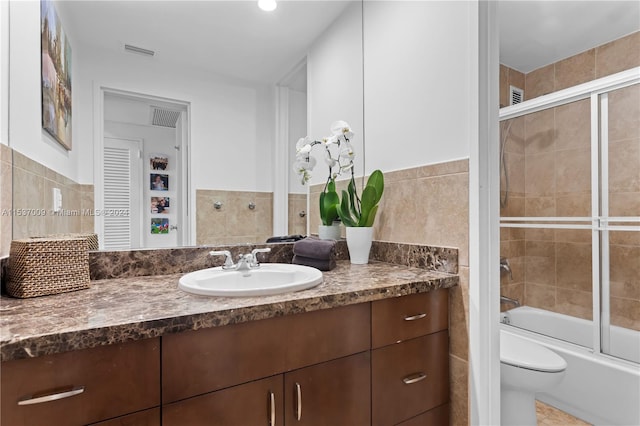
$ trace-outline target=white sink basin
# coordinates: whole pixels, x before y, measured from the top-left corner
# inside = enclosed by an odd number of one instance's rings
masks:
[[[202,295],[231,297],[272,295],[308,289],[319,285],[323,280],[322,272],[317,269],[301,265],[273,263],[264,263],[258,268],[247,271],[225,270],[220,267],[211,268],[192,272],[181,277],[179,281],[179,288],[187,292]]]

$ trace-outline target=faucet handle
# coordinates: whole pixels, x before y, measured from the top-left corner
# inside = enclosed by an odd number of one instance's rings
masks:
[[[231,253],[227,250],[222,250],[220,251],[210,251],[209,254],[211,256],[217,256],[224,255],[225,257],[225,261],[223,266],[221,267],[224,269],[229,269],[234,267],[235,266],[233,262]]]
[[[257,257],[257,253],[267,253],[271,251],[271,248],[267,247],[265,248],[259,248],[253,249],[251,253],[252,259],[252,266],[255,267],[259,266],[259,263]]]

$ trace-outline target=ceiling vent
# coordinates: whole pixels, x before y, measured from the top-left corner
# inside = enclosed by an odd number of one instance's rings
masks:
[[[146,56],[151,56],[152,58],[155,54],[155,51],[128,44],[124,44],[124,47],[125,51],[126,51]]]
[[[510,86],[510,105],[515,105],[521,103],[524,99],[524,93],[523,89],[518,88],[514,86]]]
[[[161,107],[151,106],[151,125],[172,128],[176,128],[176,123],[180,116],[181,112],[162,108]]]

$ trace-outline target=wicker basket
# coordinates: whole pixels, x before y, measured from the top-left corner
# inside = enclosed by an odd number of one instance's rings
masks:
[[[42,238],[82,238],[87,240],[88,250],[91,251],[99,250],[99,246],[98,235],[95,233],[67,233],[65,234],[49,234]],[[40,238],[42,237],[35,237]]]
[[[89,288],[89,274],[88,245],[87,238],[57,237],[44,237],[42,238],[31,238],[12,241],[10,250],[9,265],[9,279],[7,285],[7,292],[13,297],[24,298],[55,294]]]

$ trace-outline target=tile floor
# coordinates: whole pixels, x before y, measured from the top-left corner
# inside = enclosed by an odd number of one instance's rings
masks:
[[[567,413],[536,400],[536,409],[538,424],[538,426],[590,426],[590,423],[585,422]]]

